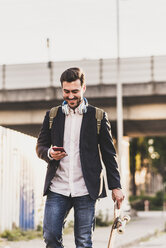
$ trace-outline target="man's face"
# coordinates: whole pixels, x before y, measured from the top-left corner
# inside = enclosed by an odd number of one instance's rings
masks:
[[[83,98],[83,95],[86,89],[85,83],[82,87],[81,84],[81,83],[79,79],[76,80],[71,82],[64,81],[62,85],[63,96],[64,100],[68,103],[69,107],[73,109],[77,108],[81,102]]]

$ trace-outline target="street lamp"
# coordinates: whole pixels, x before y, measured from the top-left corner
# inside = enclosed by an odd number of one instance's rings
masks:
[[[51,60],[50,45],[50,40],[51,39],[47,38],[47,44],[48,58],[48,68],[50,71],[50,87],[54,86],[53,85],[53,62]]]
[[[119,5],[119,0],[116,0],[116,7],[117,25],[117,72],[116,76],[117,86],[117,136],[118,144],[118,148],[119,166],[121,172],[122,170],[122,150],[123,132],[123,113],[122,90],[122,84],[120,74],[121,70],[120,57],[120,26]]]

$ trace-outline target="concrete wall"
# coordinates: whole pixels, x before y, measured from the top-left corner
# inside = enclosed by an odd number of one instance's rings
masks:
[[[6,229],[10,229],[14,226],[20,227],[24,229],[33,229],[39,224],[42,219],[43,212],[44,202],[42,195],[44,180],[46,168],[46,163],[38,159],[35,151],[36,139],[32,137],[25,135],[15,131],[0,127],[0,232]]]

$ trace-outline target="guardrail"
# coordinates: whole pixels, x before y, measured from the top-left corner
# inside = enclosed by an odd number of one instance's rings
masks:
[[[117,66],[117,59],[102,59],[96,60],[82,59],[84,60],[70,61],[53,62],[43,63],[21,64],[11,65],[0,65],[0,88],[3,89],[30,88],[56,86],[60,86],[60,81],[59,79],[62,72],[66,69],[70,67],[81,67],[85,73],[87,85],[110,84],[116,84]],[[122,58],[121,57],[120,64],[120,80],[124,83],[157,82],[166,81],[166,56],[153,56],[149,57]]]

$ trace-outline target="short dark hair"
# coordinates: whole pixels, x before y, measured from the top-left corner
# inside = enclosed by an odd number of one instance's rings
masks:
[[[83,85],[85,80],[85,76],[83,72],[80,68],[74,67],[72,68],[70,68],[64,71],[61,76],[60,78],[61,84],[62,85],[64,81],[70,82],[74,81],[78,79],[81,81],[81,86]]]

